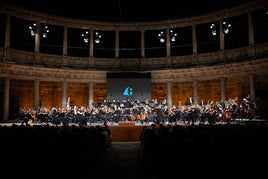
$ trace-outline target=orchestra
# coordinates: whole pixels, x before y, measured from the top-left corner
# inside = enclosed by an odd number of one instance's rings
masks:
[[[55,125],[68,125],[72,123],[80,125],[84,125],[100,123],[117,123],[121,121],[129,121],[140,122],[141,124],[148,123],[154,123],[158,124],[165,123],[174,123],[181,122],[187,124],[193,124],[196,122],[213,124],[219,122],[229,122],[234,119],[247,117],[245,118],[253,119],[256,114],[257,109],[255,101],[244,98],[240,105],[237,104],[237,98],[219,102],[208,101],[207,103],[202,102],[201,104],[192,103],[188,103],[184,105],[173,105],[169,110],[166,100],[161,101],[153,100],[145,100],[144,102],[127,100],[120,102],[116,101],[99,103],[94,103],[92,108],[84,106],[68,106],[67,108],[63,108],[55,106],[50,109],[46,107],[40,107],[36,110],[27,108],[27,109],[20,108],[20,119],[24,118],[24,116],[28,116],[27,123],[30,118],[34,122],[47,123],[51,123]]]

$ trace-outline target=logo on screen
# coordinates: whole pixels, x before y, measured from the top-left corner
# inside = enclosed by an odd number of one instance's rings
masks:
[[[132,89],[133,91],[132,87],[126,87],[123,93],[123,96],[132,96]]]

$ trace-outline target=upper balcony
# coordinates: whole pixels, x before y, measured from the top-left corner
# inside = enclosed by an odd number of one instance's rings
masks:
[[[267,13],[268,9],[268,1],[260,0],[255,0],[240,6],[194,17],[188,17],[176,19],[147,22],[103,22],[89,20],[75,19],[55,16],[3,4],[0,5],[0,13],[1,17],[0,22],[0,33],[1,37],[0,44],[0,58],[1,62],[37,66],[68,69],[117,71],[148,71],[164,69],[173,69],[188,68],[240,62],[262,58],[267,58],[268,54],[268,17]],[[105,35],[103,39],[96,39],[99,32]],[[49,34],[44,34],[43,30],[49,26]],[[34,29],[28,29],[29,24],[35,24]],[[88,32],[87,36],[82,38],[80,33]],[[98,44],[96,40],[103,40],[103,44]],[[175,40],[174,34],[178,35]]]

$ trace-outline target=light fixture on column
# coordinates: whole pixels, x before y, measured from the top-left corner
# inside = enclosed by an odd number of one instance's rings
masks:
[[[174,32],[173,29],[170,29],[170,38],[171,42],[175,42],[176,41],[177,33]]]
[[[211,32],[213,36],[216,36],[217,34],[216,26],[215,23],[212,23],[210,26]]]
[[[95,43],[98,43],[96,44],[100,43],[101,37],[102,39],[102,35],[98,32],[96,30],[95,35]]]
[[[83,37],[83,41],[84,43],[88,43],[89,41],[89,33],[90,32],[86,31],[80,35]]]
[[[33,36],[35,36],[37,32],[36,33],[37,24],[35,23],[32,24],[28,26],[30,27],[28,27],[30,31],[30,35]],[[43,38],[47,38],[49,31],[48,25],[44,24],[43,28],[41,30],[42,36]]]
[[[226,34],[228,34],[230,31],[231,24],[229,24],[225,21],[222,22],[223,26],[223,32]],[[212,35],[215,36],[217,35],[217,28],[216,23],[211,23],[210,27]]]
[[[164,43],[165,41],[165,34],[162,30],[158,35],[160,39],[159,39],[161,43]]]
[[[48,25],[45,24],[42,30],[42,36],[43,38],[47,38],[49,31]]]
[[[29,25],[29,27],[28,27],[30,31],[30,35],[33,36],[35,36],[36,32],[36,23],[32,23],[34,24]]]
[[[173,29],[170,29],[170,40],[171,42],[175,42],[176,41],[177,33],[174,32]],[[161,43],[164,43],[165,41],[166,36],[165,38],[165,32],[164,31],[160,31],[160,33],[158,35],[160,39],[159,39]]]
[[[229,24],[225,21],[223,21],[223,30],[225,34],[228,34],[230,30],[231,24]]]

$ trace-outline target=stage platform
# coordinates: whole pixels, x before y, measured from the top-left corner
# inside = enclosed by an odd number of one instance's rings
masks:
[[[135,122],[131,121],[121,121],[123,122],[113,123],[108,123],[108,125],[111,131],[112,136],[111,137],[113,142],[136,142],[140,141],[140,135],[144,127],[149,126],[147,127],[151,126],[152,123],[145,123],[143,124],[139,121]],[[25,125],[20,122],[14,121],[8,121],[0,123],[1,126],[23,125]],[[42,123],[34,122],[34,123],[31,121],[27,124],[31,126],[37,125],[41,125],[58,126],[62,126],[62,124],[57,125],[50,123]],[[102,123],[87,123],[89,124],[82,126],[85,127],[103,126],[105,125]],[[69,123],[68,127],[69,126],[74,126],[72,125],[79,126],[78,124],[74,123]]]

